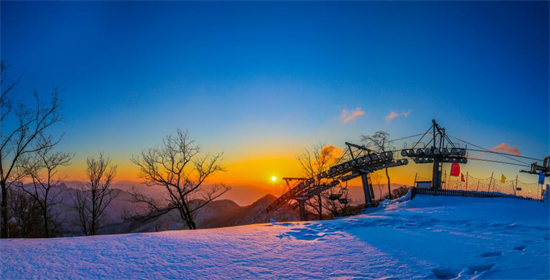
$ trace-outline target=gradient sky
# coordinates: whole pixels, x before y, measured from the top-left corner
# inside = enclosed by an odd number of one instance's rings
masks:
[[[280,183],[270,184],[269,177],[299,175],[295,157],[303,148],[319,142],[341,147],[345,141],[357,142],[361,134],[369,134],[382,129],[396,138],[426,131],[433,117],[438,120],[448,133],[488,148],[504,143],[518,148],[521,154],[541,158],[549,154],[549,2],[431,2],[247,2],[9,2],[1,1],[1,59],[11,65],[11,78],[25,74],[15,92],[21,100],[27,98],[32,87],[45,94],[54,86],[62,85],[66,121],[55,128],[56,133],[67,133],[59,149],[77,153],[73,165],[65,171],[72,180],[83,179],[85,158],[104,151],[119,165],[118,180],[136,180],[136,170],[128,159],[142,149],[158,145],[163,137],[183,127],[209,152],[224,152],[227,173],[216,178],[242,190],[248,187],[263,191],[279,191]],[[480,177],[489,177],[492,170],[514,178],[520,167],[471,162],[463,169]],[[417,170],[427,176],[429,167],[409,166],[393,171],[398,183],[411,183]],[[388,122],[387,117],[393,111],[399,115]],[[525,177],[525,181],[536,181],[536,177]]]

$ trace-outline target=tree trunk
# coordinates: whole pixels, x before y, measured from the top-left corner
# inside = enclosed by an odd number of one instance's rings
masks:
[[[388,172],[388,168],[385,168],[385,171],[388,182],[388,198],[391,200],[392,199],[391,186],[390,178]]]
[[[191,230],[192,230],[196,229],[196,225],[192,218],[191,214],[187,213],[185,213],[185,217],[184,219],[186,223],[188,228]]]
[[[97,228],[96,227],[97,220],[96,213],[94,205],[92,208],[92,215],[90,231],[90,235],[96,235]],[[93,201],[92,203],[94,203]]]
[[[196,225],[194,221],[193,220],[192,214],[186,202],[184,201],[182,204],[183,208],[184,209],[180,210],[184,215],[185,217],[184,219],[189,229],[193,230],[196,229]],[[182,200],[184,199],[183,197]]]
[[[44,210],[43,216],[45,225],[44,223],[45,234],[46,238],[50,238],[49,227],[48,223],[49,225],[47,206],[45,206],[43,210]]]
[[[8,222],[7,197],[8,196],[6,182],[4,181],[0,181],[0,183],[2,191],[1,212],[2,216],[2,222],[1,229],[0,238],[8,238],[9,235],[8,230]]]
[[[322,204],[322,197],[320,193],[318,196],[318,206],[319,220],[323,220],[323,216],[322,209],[323,211]]]

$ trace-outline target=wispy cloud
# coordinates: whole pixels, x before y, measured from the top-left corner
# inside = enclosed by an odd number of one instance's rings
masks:
[[[354,110],[352,111],[346,110],[348,109],[343,109],[340,117],[343,123],[347,123],[355,120],[359,117],[365,114],[365,112],[358,107]]]
[[[521,153],[517,147],[517,146],[512,147],[508,144],[503,142],[503,143],[500,144],[492,148],[493,151],[497,151],[507,153],[513,154],[519,156],[521,155]]]
[[[399,113],[395,112],[396,111],[391,111],[386,117],[386,121],[389,122],[398,117],[408,117],[411,112],[411,110],[410,110]]]

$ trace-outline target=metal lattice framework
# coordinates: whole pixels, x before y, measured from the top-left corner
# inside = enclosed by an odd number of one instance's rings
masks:
[[[394,152],[376,153],[368,151],[369,153],[361,156],[333,166],[327,171],[317,175],[317,180],[314,178],[284,178],[290,189],[274,201],[266,210],[268,212],[272,211],[287,204],[293,200],[297,200],[300,205],[301,211],[304,206],[302,206],[305,201],[324,191],[337,186],[341,183],[352,179],[384,168],[400,166],[408,164],[408,159],[394,159]],[[321,179],[333,179],[330,182],[318,184]],[[291,188],[289,182],[294,180],[299,182]]]
[[[407,165],[410,158],[417,164],[433,164],[432,183],[431,190],[442,190],[442,174],[443,164],[454,162],[464,164],[468,163],[468,149],[459,147],[451,141],[444,128],[440,127],[436,121],[432,119],[432,124],[427,132],[402,138],[401,139],[422,136],[411,148],[406,148],[401,150],[387,151],[377,153],[363,145],[359,145],[346,142],[351,159],[333,166],[312,178],[285,178],[289,190],[275,200],[265,211],[269,212],[286,205],[291,204],[294,200],[298,202],[302,220],[306,220],[305,201],[329,189],[338,186],[342,183],[361,176],[365,196],[366,208],[371,207],[374,196],[370,176],[372,172],[382,169]],[[530,166],[530,170],[521,172],[536,174],[542,174],[550,178],[550,155],[543,160],[542,166],[535,162]],[[458,140],[482,149],[473,151],[497,154],[517,161],[516,157],[538,160],[533,158],[491,151],[451,136],[454,140]],[[421,141],[427,136],[429,141],[426,145]],[[512,163],[496,161],[491,162],[519,165],[516,163]],[[290,181],[298,181],[294,186],[290,186]],[[394,152],[402,157],[399,159],[394,157]],[[330,182],[320,183],[324,179]]]
[[[467,149],[463,148],[458,148],[449,138],[446,133],[445,128],[440,127],[438,123],[434,120],[432,120],[432,125],[413,146],[411,149],[405,149],[401,151],[401,155],[412,158],[415,163],[419,164],[432,163],[433,165],[432,182],[432,189],[442,189],[442,173],[443,163],[450,163],[454,162],[467,164]],[[418,147],[424,137],[431,132],[432,136],[431,140],[422,148]]]

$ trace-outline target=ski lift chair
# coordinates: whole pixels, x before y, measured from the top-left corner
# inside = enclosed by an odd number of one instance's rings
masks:
[[[350,203],[349,202],[348,200],[347,197],[341,198],[341,196],[348,193],[347,182],[346,180],[346,186],[340,189],[340,197],[338,199],[339,203],[344,204]]]
[[[343,190],[341,186],[341,185],[337,184],[339,185],[332,188],[331,189],[331,194],[329,195],[329,199],[333,201],[340,199],[343,194]],[[339,187],[337,188],[339,188],[337,192],[335,192],[335,188]]]

